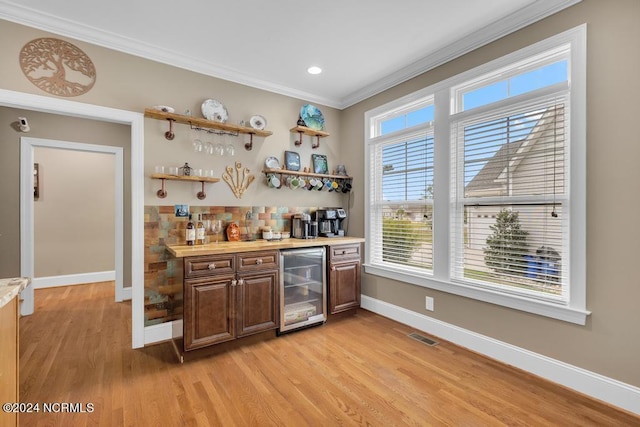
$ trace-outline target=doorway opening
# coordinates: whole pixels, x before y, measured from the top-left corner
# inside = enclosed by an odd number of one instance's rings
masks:
[[[0,106],[57,114],[108,122],[130,125],[131,131],[131,181],[130,186],[131,196],[131,210],[130,214],[131,230],[131,260],[132,324],[132,348],[142,348],[147,340],[144,322],[144,181],[144,115],[140,113],[55,98],[0,89]],[[24,259],[21,254],[21,275],[26,276],[30,266],[22,264]],[[21,222],[21,233],[26,226]]]
[[[47,152],[55,159],[64,159],[66,164],[60,170],[69,172],[59,174],[58,180],[67,179],[67,189],[72,189],[76,179],[91,180],[91,173],[86,171],[82,174],[77,162],[73,162],[72,158],[88,161],[93,160],[92,168],[97,171],[99,160],[106,155],[115,157],[111,164],[114,181],[111,187],[114,228],[113,243],[114,253],[112,254],[113,266],[114,278],[102,276],[104,280],[115,280],[115,300],[121,302],[126,298],[123,281],[124,226],[123,215],[123,148],[118,147],[36,138],[22,137],[21,142],[21,247],[22,265],[28,267],[33,283],[22,294],[23,300],[21,310],[22,315],[32,314],[34,310],[34,288],[39,287],[44,283],[53,285],[74,284],[68,282],[84,283],[101,280],[92,280],[90,275],[64,276],[45,278],[36,273],[36,235],[36,231],[45,232],[43,226],[36,226],[33,175],[36,151],[39,150],[41,155]],[[64,258],[51,262],[67,269],[83,269],[82,260],[74,264],[73,258],[83,257],[90,244],[83,236],[91,235],[90,230],[78,230],[75,234],[71,226],[64,227],[66,216],[79,208],[83,200],[72,196],[70,206],[65,206],[65,212],[51,214],[50,220],[64,233],[69,240],[73,240],[76,233],[80,236],[75,244],[68,244],[63,235],[53,240],[56,248],[49,248],[50,257],[55,258],[55,249],[63,252]],[[84,191],[85,202],[90,202],[92,197],[95,205],[100,201],[99,193],[92,196],[93,191]],[[42,265],[44,258],[40,256],[38,270],[47,271],[46,265]],[[38,185],[43,188],[46,181],[43,174]],[[46,192],[41,188],[40,193],[46,197]],[[76,216],[76,222],[84,219]],[[57,195],[62,196],[67,191],[63,191]],[[67,167],[76,163],[76,168]],[[60,153],[67,156],[60,157]]]

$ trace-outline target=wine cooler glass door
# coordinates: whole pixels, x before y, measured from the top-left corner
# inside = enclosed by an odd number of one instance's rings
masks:
[[[326,258],[324,246],[316,248],[285,250],[281,251],[281,273],[280,277],[281,283],[280,295],[281,307],[280,331],[281,332],[326,322]]]

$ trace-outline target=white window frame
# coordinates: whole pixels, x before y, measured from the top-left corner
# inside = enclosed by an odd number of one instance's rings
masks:
[[[377,174],[370,166],[369,146],[376,136],[373,119],[399,110],[428,96],[433,96],[435,105],[434,166],[433,275],[372,264],[369,245],[365,254],[365,272],[371,274],[523,311],[582,325],[590,313],[586,307],[586,47],[586,23],[510,54],[366,112],[364,153],[365,161],[365,206],[370,207],[369,184]],[[450,89],[483,76],[569,43],[571,52],[568,69],[570,94],[569,118],[570,122],[569,178],[570,182],[570,200],[567,208],[572,213],[569,228],[569,282],[568,301],[561,303],[502,292],[452,280],[450,260],[454,250],[450,242],[450,209],[451,205],[450,168],[452,163],[450,134],[455,98]],[[365,208],[365,238],[369,238],[374,231],[370,225],[375,219],[371,217],[372,213]]]
[[[371,117],[369,133],[372,137],[372,143],[379,148],[386,145],[433,135],[433,120],[413,126],[404,128],[387,134],[381,135],[382,124],[387,121],[410,113],[433,104],[433,96],[411,96],[408,100],[392,110],[385,110],[383,114]],[[390,263],[380,260],[375,263],[386,271],[409,272],[414,275],[431,274],[432,269]],[[381,215],[375,222],[366,222],[367,234],[371,243],[377,245],[382,245],[382,235],[381,231],[383,219]],[[370,197],[371,183],[375,183],[375,188],[381,188],[383,173],[373,175],[367,183],[367,193],[368,207],[371,208],[373,202]],[[393,204],[397,203],[411,207],[433,205],[433,199],[417,202],[407,201],[383,203],[378,199],[377,206],[381,204]],[[367,149],[366,160],[370,162],[370,151]],[[368,259],[373,259],[374,255],[370,251]],[[369,214],[371,209],[366,209]]]

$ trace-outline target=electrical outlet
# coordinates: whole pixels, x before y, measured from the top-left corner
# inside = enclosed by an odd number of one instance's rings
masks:
[[[425,298],[426,310],[430,311],[434,311],[434,300],[432,297],[426,296]]]

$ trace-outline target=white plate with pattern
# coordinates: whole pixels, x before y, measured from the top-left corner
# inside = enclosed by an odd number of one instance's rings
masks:
[[[267,169],[280,169],[280,165],[279,161],[276,157],[270,156],[265,160],[265,165]]]
[[[208,120],[224,123],[228,120],[228,113],[226,108],[220,101],[213,99],[208,99],[203,102],[201,109],[203,116]]]
[[[255,115],[250,118],[249,122],[251,127],[254,129],[260,130],[264,130],[266,126],[267,122],[267,121],[263,116],[259,115]]]

